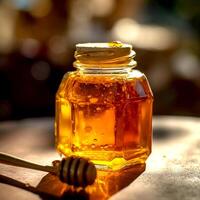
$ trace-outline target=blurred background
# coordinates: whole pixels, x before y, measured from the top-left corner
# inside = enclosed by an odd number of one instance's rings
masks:
[[[20,119],[28,117],[33,117],[54,116],[54,110],[55,94],[63,75],[68,71],[73,70],[72,65],[75,44],[83,42],[104,42],[118,40],[132,44],[134,49],[137,53],[136,58],[138,64],[137,68],[142,71],[147,75],[155,97],[154,106],[154,115],[181,115],[200,116],[200,1],[192,0],[74,0],[0,0],[0,120],[7,120]]]

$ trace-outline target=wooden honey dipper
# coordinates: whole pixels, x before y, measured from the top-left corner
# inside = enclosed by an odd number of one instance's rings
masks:
[[[16,157],[0,152],[0,163],[16,166],[21,167],[37,170],[48,172],[52,173],[57,175],[61,181],[74,186],[79,187],[85,187],[94,183],[97,174],[96,169],[93,163],[90,162],[86,159],[78,157],[73,157],[73,156],[65,158],[64,157],[61,161],[55,160],[57,161],[53,161],[53,166],[44,166],[26,161]]]

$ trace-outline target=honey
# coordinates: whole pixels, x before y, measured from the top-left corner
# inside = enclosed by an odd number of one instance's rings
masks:
[[[132,50],[130,45],[126,45],[118,42],[114,43],[81,44],[77,45],[77,49],[75,56],[77,60],[73,65],[78,69],[73,72],[69,72],[64,76],[56,95],[56,112],[55,131],[57,150],[66,156],[73,155],[89,158],[99,169],[106,170],[118,170],[133,165],[146,163],[145,162],[151,151],[152,125],[152,106],[153,96],[147,80],[144,74],[137,70],[132,69],[137,64],[133,59],[135,54]]]

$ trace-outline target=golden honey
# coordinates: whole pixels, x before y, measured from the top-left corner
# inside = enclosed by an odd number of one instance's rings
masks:
[[[56,109],[55,132],[57,149],[65,156],[74,155],[88,158],[92,160],[100,170],[118,170],[128,166],[144,163],[151,151],[152,125],[152,106],[153,96],[147,80],[144,74],[137,70],[132,69],[137,63],[132,59],[135,55],[130,45],[126,45],[115,41],[114,43],[80,44],[76,46],[77,49],[75,54],[76,60],[74,66],[78,69],[73,72],[69,72],[64,76],[56,95]]]

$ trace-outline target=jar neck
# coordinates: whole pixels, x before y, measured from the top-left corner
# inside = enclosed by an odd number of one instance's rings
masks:
[[[82,74],[125,74],[129,73],[132,69],[134,67],[126,67],[128,66],[121,68],[100,68],[102,67],[94,68],[81,68],[83,67],[77,68],[77,70],[78,72]]]
[[[85,64],[78,61],[75,61],[73,64],[73,65],[79,72],[86,73],[117,73],[115,74],[122,73],[128,73],[133,68],[137,65],[136,61],[132,60],[134,61],[128,63],[114,64],[115,63],[111,64]]]

